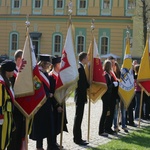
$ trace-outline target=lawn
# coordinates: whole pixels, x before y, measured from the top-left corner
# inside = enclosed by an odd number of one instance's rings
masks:
[[[150,150],[150,126],[147,127],[143,128],[142,128],[127,135],[119,139],[115,140],[115,139],[108,143],[103,145],[98,146],[100,147],[88,149],[91,150]]]

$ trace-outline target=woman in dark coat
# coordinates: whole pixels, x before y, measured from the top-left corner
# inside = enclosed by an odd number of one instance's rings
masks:
[[[43,150],[43,139],[45,138],[49,139],[51,136],[51,141],[48,140],[48,145],[52,145],[53,144],[54,130],[53,112],[53,108],[50,97],[50,88],[49,77],[47,71],[49,69],[50,65],[50,56],[48,55],[41,54],[40,56],[39,69],[43,78],[43,83],[47,99],[45,103],[43,105],[38,111],[35,115],[34,118],[33,122],[32,131],[30,137],[31,139],[36,140],[36,146],[37,150]]]
[[[64,111],[64,118],[63,123],[64,121],[63,127],[63,131],[64,131],[68,132],[67,125],[68,121],[67,123],[66,111],[66,107],[64,107],[64,110],[63,109],[62,105],[59,104],[56,100],[54,96],[55,89],[56,85],[56,82],[58,77],[58,73],[60,69],[60,65],[61,59],[60,57],[54,57],[56,58],[52,58],[53,69],[52,70],[49,74],[50,84],[51,85],[50,92],[50,98],[53,103],[54,111],[54,117],[55,133],[55,141],[58,146],[60,146],[57,143],[57,135],[61,133],[62,117],[62,115],[63,111]]]
[[[111,74],[112,68],[112,64],[110,60],[106,60],[104,63],[104,75],[106,80],[107,86],[108,89],[107,89],[106,93],[102,96],[103,106],[102,116],[101,116],[99,124],[99,135],[104,136],[108,136],[108,131],[107,124],[106,124],[108,117],[107,119],[107,115],[111,115],[106,113],[109,113],[107,112],[111,113],[110,109],[111,109],[112,92],[114,87],[118,86],[118,82],[115,82]]]

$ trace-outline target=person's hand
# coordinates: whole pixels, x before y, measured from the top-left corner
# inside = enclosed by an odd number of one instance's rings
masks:
[[[57,110],[59,113],[63,112],[63,109],[60,105],[57,109]]]
[[[0,119],[0,125],[3,125],[4,119]]]
[[[115,88],[116,87],[118,86],[118,82],[116,81],[113,82]]]
[[[53,93],[50,93],[50,98],[53,97]]]

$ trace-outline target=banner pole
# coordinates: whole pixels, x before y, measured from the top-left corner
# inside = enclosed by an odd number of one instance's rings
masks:
[[[63,102],[63,106],[62,117],[61,124],[61,128],[60,141],[60,150],[62,150],[62,146],[63,134],[64,120],[64,103],[66,102]]]
[[[140,129],[140,123],[142,110],[142,106],[143,96],[143,88],[141,91],[140,104],[139,119],[139,124],[138,125]]]

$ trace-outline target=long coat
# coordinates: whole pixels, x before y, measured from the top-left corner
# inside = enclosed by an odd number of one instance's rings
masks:
[[[47,98],[46,102],[43,105],[38,111],[35,115],[34,118],[33,122],[32,131],[30,137],[31,139],[36,140],[40,140],[48,137],[52,137],[54,130],[53,131],[54,126],[53,115],[53,109],[50,97],[49,98],[50,89],[46,86],[47,85],[43,83],[45,91]],[[49,74],[45,72],[44,75],[49,79],[48,75]]]
[[[53,104],[54,112],[54,119],[55,131],[55,135],[59,135],[57,134],[61,133],[61,127],[62,117],[62,113],[58,112],[57,109],[59,106],[62,107],[56,100],[54,96],[50,98]],[[51,89],[50,87],[50,93],[52,93],[54,95],[56,85],[56,81],[57,77],[53,72],[52,70],[49,75],[50,85]],[[66,111],[66,107],[64,107],[64,118],[63,131],[64,131],[68,132],[67,125],[68,121],[67,123]]]

